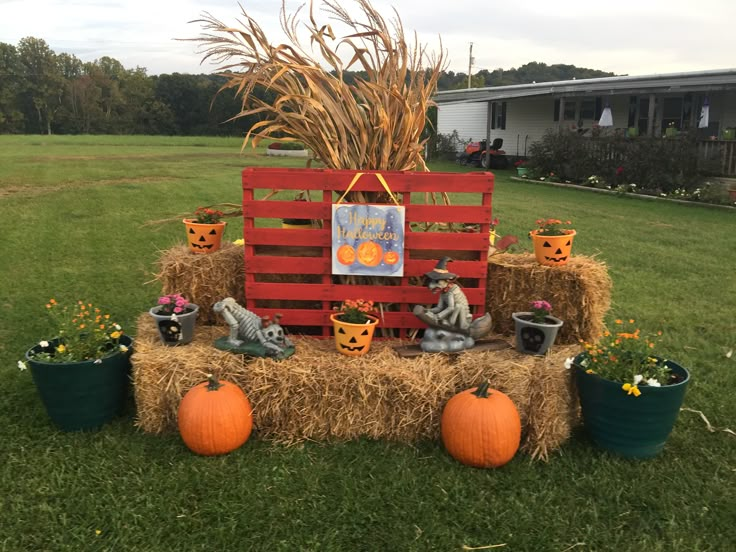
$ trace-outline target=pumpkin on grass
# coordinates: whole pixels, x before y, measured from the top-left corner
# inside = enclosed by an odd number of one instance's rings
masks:
[[[444,408],[441,418],[441,435],[444,446],[452,457],[464,464],[476,467],[500,467],[511,460],[519,448],[521,435],[521,424],[518,410],[509,397],[500,391],[489,389],[488,381],[475,388],[463,391],[450,399]]]
[[[209,456],[225,454],[235,450],[247,441],[251,433],[253,421],[251,405],[244,392],[235,384],[218,380],[210,374],[207,382],[200,383],[188,391],[181,401],[178,412],[178,424],[180,433],[185,444],[195,453]]]

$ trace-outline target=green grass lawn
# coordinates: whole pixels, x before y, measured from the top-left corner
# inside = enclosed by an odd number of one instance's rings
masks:
[[[239,139],[82,136],[78,137],[0,136],[1,279],[0,364],[5,388],[0,410],[0,551],[166,551],[307,550],[446,551],[505,544],[495,549],[514,551],[732,551],[736,517],[736,436],[722,431],[709,432],[698,414],[682,412],[663,454],[649,461],[629,461],[599,451],[579,432],[545,464],[520,454],[502,469],[484,471],[458,465],[435,441],[408,445],[372,441],[280,447],[254,438],[226,457],[204,458],[190,454],[177,435],[151,436],[133,428],[133,402],[127,414],[95,433],[68,434],[55,431],[47,418],[28,372],[19,372],[15,364],[38,339],[49,337],[43,304],[51,297],[64,302],[83,298],[111,311],[131,334],[137,317],[154,303],[161,288],[153,279],[158,252],[184,240],[181,222],[146,227],[146,221],[170,218],[214,202],[241,202],[240,171],[244,166],[304,166],[304,159],[266,158],[262,149],[241,151]],[[571,219],[578,232],[573,251],[606,261],[614,284],[611,320],[617,317],[635,318],[644,331],[664,331],[661,353],[690,368],[692,379],[684,407],[702,411],[714,427],[736,429],[736,356],[726,357],[736,343],[736,212],[612,196],[511,180],[511,171],[498,171],[493,205],[500,232],[524,236],[538,218]],[[240,238],[243,222],[229,218],[227,239]],[[459,165],[437,165],[432,170],[460,170]],[[530,241],[523,237],[519,249],[531,250]]]

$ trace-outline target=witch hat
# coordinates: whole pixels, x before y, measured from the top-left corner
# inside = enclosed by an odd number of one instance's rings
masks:
[[[426,277],[433,280],[453,280],[457,278],[456,274],[450,272],[447,268],[447,262],[454,260],[450,256],[446,256],[437,262],[435,267],[432,271],[425,273]]]

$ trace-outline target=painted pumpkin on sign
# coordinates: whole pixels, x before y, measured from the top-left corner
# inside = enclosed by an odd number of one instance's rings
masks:
[[[371,241],[361,242],[358,247],[357,252],[357,258],[360,263],[366,266],[377,266],[381,261],[383,257],[383,251],[381,247],[378,243]]]
[[[187,236],[190,252],[197,254],[203,254],[215,252],[220,249],[222,237],[226,222],[221,222],[212,224],[197,223],[185,218],[183,221],[186,227]]]
[[[521,436],[521,423],[517,408],[508,396],[499,391],[490,388],[487,381],[478,387],[460,392],[449,400],[443,410],[441,417],[441,438],[446,449],[451,456],[463,464],[481,468],[500,467],[511,460],[519,448]]]
[[[356,255],[355,250],[351,245],[345,244],[338,248],[336,255],[338,262],[344,265],[350,265],[354,263],[356,259]]]
[[[531,232],[536,260],[542,265],[547,266],[561,266],[567,263],[570,257],[573,240],[576,233],[573,229],[571,233],[558,236],[540,236],[536,234],[536,230]]]
[[[365,315],[370,319],[370,323],[362,324],[357,324],[344,322],[339,319],[341,313],[337,313],[330,316],[330,318],[333,323],[334,335],[336,348],[339,352],[348,356],[361,356],[365,354],[369,351],[375,328],[379,319],[371,315]]]
[[[392,265],[396,264],[399,260],[399,255],[398,253],[393,251],[388,251],[384,256],[383,261],[388,265]]]

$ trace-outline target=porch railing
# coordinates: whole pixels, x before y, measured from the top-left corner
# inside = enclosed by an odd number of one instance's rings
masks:
[[[706,169],[710,172],[715,172],[727,176],[736,176],[736,141],[732,140],[704,140],[696,143],[699,168]]]

